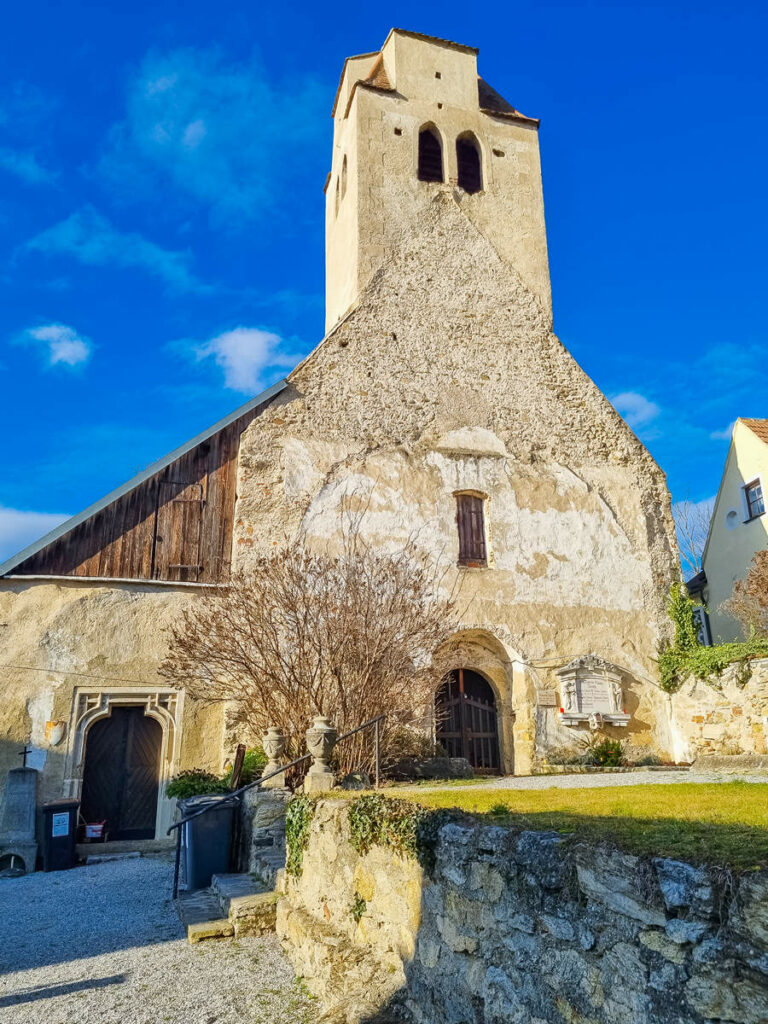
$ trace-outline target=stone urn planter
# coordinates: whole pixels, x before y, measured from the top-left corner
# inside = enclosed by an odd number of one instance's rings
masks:
[[[305,732],[308,752],[313,756],[313,763],[307,775],[304,785],[305,792],[317,792],[331,789],[334,783],[334,777],[328,763],[337,739],[338,733],[326,716],[317,716],[314,720],[312,727]]]
[[[264,777],[278,771],[281,766],[281,759],[286,747],[286,736],[276,727],[272,726],[262,737],[262,746],[268,758],[262,774]],[[261,788],[285,788],[285,774],[281,773],[265,781]]]

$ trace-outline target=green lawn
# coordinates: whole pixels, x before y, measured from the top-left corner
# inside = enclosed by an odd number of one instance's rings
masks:
[[[391,795],[431,808],[454,808],[482,816],[486,821],[517,828],[553,830],[589,840],[606,840],[631,853],[667,856],[695,862],[712,863],[739,869],[768,865],[768,784],[734,782],[717,784],[688,783],[583,789],[505,790],[479,788],[425,792],[398,790]]]

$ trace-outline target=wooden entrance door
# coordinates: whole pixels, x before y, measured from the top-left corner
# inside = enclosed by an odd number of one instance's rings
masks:
[[[143,707],[113,707],[110,717],[95,722],[88,731],[81,802],[81,810],[86,822],[106,821],[110,839],[154,839],[157,808],[162,729],[156,720],[145,715]]]
[[[445,677],[436,695],[436,739],[444,746],[449,757],[465,757],[476,770],[488,772],[500,772],[497,715],[493,691],[485,679],[478,673],[469,670],[459,669],[451,672]]]

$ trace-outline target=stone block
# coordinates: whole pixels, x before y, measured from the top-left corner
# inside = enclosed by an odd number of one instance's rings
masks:
[[[665,932],[667,936],[671,941],[680,945],[698,943],[704,936],[708,928],[707,924],[700,921],[679,919],[675,918],[668,921],[665,928]]]
[[[737,979],[731,972],[711,970],[695,975],[687,984],[685,990],[686,999],[692,1009],[706,1019],[739,1024],[761,1024],[768,1020],[768,987],[759,985],[750,979]]]
[[[525,831],[520,834],[514,855],[515,862],[525,868],[543,887],[551,889],[562,888],[573,871],[566,853],[567,841],[559,833]]]
[[[599,901],[616,912],[648,925],[665,926],[666,916],[660,905],[660,893],[654,893],[644,872],[639,858],[616,851],[596,850],[582,846],[577,850],[577,867],[579,886],[589,898]],[[658,904],[654,897],[658,896]]]
[[[645,947],[675,964],[681,964],[685,962],[686,954],[677,943],[668,938],[664,932],[654,929],[650,929],[640,933],[639,940]]]
[[[737,898],[737,909],[731,923],[735,930],[752,942],[762,947],[768,947],[768,871],[763,871],[741,877],[739,884]]]
[[[691,908],[697,915],[710,916],[715,912],[715,895],[709,874],[706,869],[668,858],[655,858],[653,862],[662,896],[667,909],[676,910],[683,908]]]

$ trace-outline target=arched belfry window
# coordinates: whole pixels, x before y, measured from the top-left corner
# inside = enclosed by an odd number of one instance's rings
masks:
[[[458,185],[468,193],[475,193],[482,190],[482,173],[480,147],[475,137],[471,134],[464,134],[457,139],[456,146],[458,177]]]
[[[443,169],[442,146],[439,136],[434,128],[424,127],[419,131],[418,146],[418,180],[432,182],[444,182]]]

